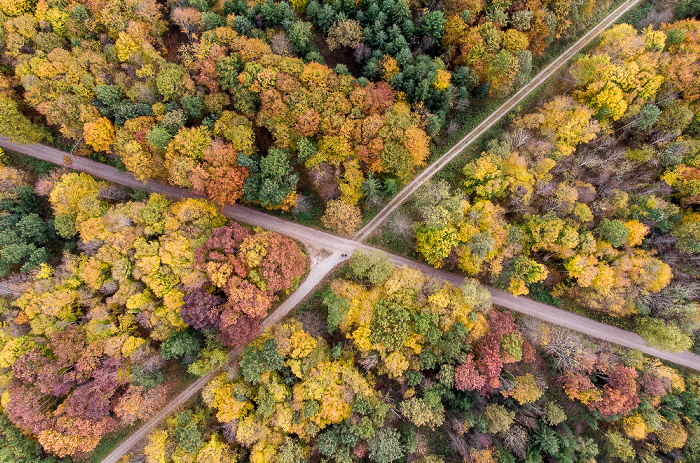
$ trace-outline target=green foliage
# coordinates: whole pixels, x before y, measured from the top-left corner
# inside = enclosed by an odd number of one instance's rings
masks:
[[[238,75],[243,68],[243,64],[239,56],[234,56],[232,57],[223,57],[218,60],[216,66],[218,74],[218,82],[222,89],[227,90],[232,90],[238,88]]]
[[[254,384],[260,381],[261,374],[266,371],[273,371],[278,370],[284,367],[284,360],[278,351],[276,342],[273,337],[263,342],[261,346],[250,345],[245,349],[241,358],[240,365],[242,373],[246,381]]]
[[[126,121],[142,116],[151,116],[153,113],[150,105],[143,103],[133,103],[127,100],[123,100],[113,107],[114,113],[114,123],[122,127]]]
[[[56,238],[53,222],[49,220],[44,220],[36,211],[48,216],[48,208],[45,200],[36,196],[32,187],[26,186],[19,186],[15,191],[15,195],[0,200],[0,244],[0,277],[4,276],[13,269],[18,269],[22,272],[29,272],[35,269],[42,263],[47,261],[52,253],[49,247]]]
[[[543,418],[549,426],[555,426],[561,423],[567,419],[567,417],[563,409],[553,401],[549,401],[545,406],[545,414]]]
[[[104,107],[110,108],[118,104],[122,98],[123,94],[119,86],[115,85],[106,85],[102,84],[94,87],[94,91],[97,97],[97,98]]]
[[[17,104],[14,100],[4,95],[0,94],[0,134],[6,137],[11,141],[16,143],[27,144],[36,143],[52,139],[50,132],[45,128],[33,123],[18,109]]]
[[[505,336],[501,339],[501,347],[507,352],[511,355],[517,360],[522,360],[522,345],[524,340],[522,336],[518,333],[513,333]]]
[[[598,226],[596,229],[596,233],[603,239],[609,242],[613,247],[620,247],[625,243],[629,234],[629,230],[625,226],[620,220],[614,220],[604,219]]]
[[[362,396],[356,396],[353,402],[352,408],[353,412],[363,415],[369,415],[373,410],[372,404],[366,397]]]
[[[259,202],[263,207],[273,208],[281,205],[283,201],[295,191],[299,175],[293,172],[290,163],[291,156],[288,151],[272,148],[267,155],[261,158],[250,157],[243,155],[239,155],[238,160],[239,165],[248,168],[251,174],[244,182],[244,200],[252,202]]]
[[[373,285],[382,285],[392,273],[394,269],[387,255],[379,251],[375,251],[368,253],[360,251],[354,253],[351,257],[349,263],[350,270],[357,278],[366,279]]]
[[[181,103],[186,116],[192,119],[200,118],[202,116],[202,112],[203,98],[197,94],[197,96],[191,95],[186,95],[181,99]]]
[[[700,461],[700,424],[696,421],[692,420],[687,426],[688,438],[683,451],[688,463],[696,463]]]
[[[453,365],[447,364],[442,364],[436,378],[439,382],[447,388],[450,389],[454,387],[455,373],[455,369]]]
[[[173,331],[161,345],[161,356],[166,360],[173,358],[180,359],[197,355],[203,347],[202,342],[200,338],[193,329],[189,329],[182,331]]]
[[[408,370],[406,373],[406,382],[409,387],[414,387],[420,384],[424,380],[424,375],[420,371],[412,370]]]
[[[610,431],[606,436],[605,447],[608,455],[613,455],[624,462],[630,462],[634,460],[636,453],[630,441],[616,431]]]
[[[384,299],[380,299],[375,305],[375,310],[370,325],[371,333],[370,337],[371,341],[382,345],[391,351],[398,349],[403,345],[409,333],[409,324],[411,316],[408,310],[397,303]]]
[[[201,20],[204,30],[211,30],[224,25],[226,20],[220,15],[216,13],[212,12],[203,12],[201,15]]]
[[[165,376],[163,370],[148,371],[140,365],[136,364],[131,367],[131,375],[130,380],[133,385],[142,387],[146,390],[154,389],[160,385],[163,381]]]
[[[66,214],[60,214],[56,216],[54,222],[54,226],[58,235],[63,238],[70,239],[74,237],[77,233],[75,226],[75,221],[72,215]]]
[[[370,172],[365,180],[363,181],[361,189],[362,189],[363,199],[366,205],[373,205],[377,204],[381,201],[382,197],[382,185],[380,179],[374,177],[374,174]]]
[[[641,130],[646,131],[656,123],[661,112],[661,110],[656,106],[652,104],[648,104],[643,106],[639,113],[636,117],[636,124]]]
[[[372,439],[375,435],[377,430],[375,425],[371,418],[367,416],[363,416],[354,432],[360,438],[366,440]]]
[[[166,150],[173,136],[171,132],[162,126],[156,125],[147,132],[146,136],[146,140],[154,149],[162,152]]]
[[[421,23],[421,31],[426,37],[430,37],[437,40],[441,39],[444,33],[445,23],[444,14],[440,11],[431,11],[423,16]]]
[[[419,427],[426,426],[433,429],[437,426],[441,425],[444,420],[444,410],[441,404],[437,407],[439,409],[436,410],[429,406],[426,401],[415,397],[402,401],[400,405],[400,411],[410,422]]]
[[[156,84],[159,92],[163,97],[165,101],[177,100],[183,95],[185,88],[184,80],[185,76],[183,69],[179,66],[175,64],[166,64],[158,73],[156,79]]]
[[[319,435],[318,440],[318,450],[321,455],[328,457],[340,462],[351,462],[348,447],[343,446],[340,428],[338,426],[329,428]]]
[[[383,428],[378,430],[374,437],[368,442],[369,456],[370,461],[377,463],[390,463],[403,457],[405,451],[401,441],[400,435],[398,431],[392,428]]]
[[[676,103],[665,108],[659,116],[657,121],[654,126],[658,130],[679,135],[683,132],[683,131],[691,122],[693,118],[693,111],[691,110],[684,104],[676,102]]]
[[[673,352],[680,352],[690,349],[693,344],[692,338],[678,328],[674,323],[659,319],[644,317],[639,322],[637,331],[645,340],[650,345],[657,348]]]
[[[560,442],[555,430],[550,427],[541,424],[534,434],[533,445],[536,448],[540,451],[552,456],[556,456],[559,452],[560,448]]]
[[[195,454],[202,447],[203,443],[198,421],[190,409],[185,411],[181,412],[176,416],[177,424],[174,430],[174,435],[178,442],[179,446],[189,454]]]
[[[308,461],[306,448],[299,441],[287,437],[279,450],[278,457],[280,463],[305,463]]]
[[[485,417],[487,422],[488,432],[492,434],[496,434],[506,430],[513,424],[515,416],[515,412],[507,410],[504,406],[492,403],[487,406],[485,412]]]
[[[188,372],[197,376],[204,376],[210,372],[218,370],[227,364],[229,357],[228,353],[224,346],[218,343],[212,346],[210,342],[207,342],[207,346],[199,352],[197,358],[188,368]]]
[[[350,303],[344,299],[338,296],[332,290],[327,290],[323,295],[323,302],[328,309],[327,324],[328,333],[333,333],[338,328],[339,324],[343,322],[347,315]]]
[[[297,158],[299,162],[304,162],[308,159],[312,157],[317,152],[318,148],[316,143],[306,137],[301,137],[297,143]]]
[[[186,121],[186,117],[184,111],[180,109],[169,111],[164,114],[161,121],[161,125],[165,128],[171,133],[175,134],[183,127]]]
[[[688,253],[700,253],[700,223],[696,221],[686,221],[672,231],[672,235],[677,238],[676,246],[680,251]]]
[[[40,444],[36,440],[23,434],[21,430],[14,425],[7,417],[4,413],[0,413],[0,462],[5,463],[23,462],[24,463],[52,463],[56,461],[53,457],[44,458]]]
[[[313,36],[311,32],[312,24],[307,22],[300,21],[296,21],[287,29],[287,36],[292,43],[297,53],[301,54],[305,54],[305,52],[308,48],[311,42]]]

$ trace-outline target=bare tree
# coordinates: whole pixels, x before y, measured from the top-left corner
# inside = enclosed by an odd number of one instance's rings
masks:
[[[238,420],[233,420],[228,422],[223,425],[223,435],[225,440],[230,443],[234,443],[236,438],[237,431],[238,425]]]
[[[679,95],[678,93],[672,90],[662,90],[657,94],[656,101],[657,106],[667,106],[674,103],[678,99]]]
[[[467,98],[462,98],[458,100],[454,106],[455,111],[464,111],[470,107],[470,100]]]
[[[103,284],[99,289],[99,291],[104,297],[108,297],[116,293],[119,288],[119,285],[117,281],[113,279],[110,279]]]
[[[124,201],[128,199],[129,195],[126,190],[122,187],[114,184],[110,184],[100,189],[98,196],[100,199],[116,201]]]
[[[655,145],[676,139],[678,136],[677,134],[670,132],[655,132],[653,136],[650,144]]]
[[[669,23],[673,21],[673,13],[670,8],[664,9],[659,9],[658,5],[654,9],[645,16],[636,26],[640,30],[647,28],[650,25],[652,25],[656,28],[663,23]]]
[[[310,197],[299,193],[295,207],[293,211],[295,215],[310,213],[313,208],[313,203]]]
[[[273,53],[278,55],[287,56],[294,56],[294,49],[292,44],[284,32],[279,32],[272,37],[270,41],[270,46]]]
[[[16,298],[22,295],[28,286],[32,278],[30,275],[23,273],[13,274],[1,280],[0,281],[0,296]]]
[[[387,222],[387,226],[394,237],[404,240],[408,240],[412,239],[414,234],[413,227],[414,221],[407,212],[402,209],[399,209],[391,216]]]
[[[591,357],[592,353],[588,348],[587,342],[582,336],[577,333],[556,325],[549,325],[527,316],[523,321],[522,328],[523,335],[534,344],[542,348],[552,359],[556,368],[560,371],[564,371],[579,370],[592,361]]]
[[[517,128],[506,133],[506,139],[511,146],[513,150],[523,145],[529,141],[532,137],[532,133],[526,129],[521,128]]]
[[[469,446],[463,436],[456,433],[448,428],[446,431],[449,438],[452,449],[456,452],[466,461],[469,457]]]
[[[502,432],[503,445],[519,459],[524,459],[526,455],[529,442],[529,436],[527,431],[523,427],[516,425],[510,427],[505,431]]]
[[[89,241],[79,240],[77,244],[78,247],[84,254],[91,255],[95,254],[102,246],[105,243],[101,240],[96,239]]]
[[[461,124],[453,120],[447,126],[445,130],[446,135],[451,135],[457,132],[461,128]]]
[[[377,354],[373,352],[366,354],[357,361],[361,367],[367,371],[369,371],[377,365],[379,359]]]

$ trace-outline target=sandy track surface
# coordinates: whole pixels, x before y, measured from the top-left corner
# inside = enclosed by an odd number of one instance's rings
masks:
[[[486,118],[469,133],[442,156],[422,171],[409,183],[399,191],[375,217],[352,237],[358,241],[364,241],[402,204],[409,199],[415,191],[475,141],[556,72],[570,59],[579,52],[602,32],[617,21],[622,15],[633,7],[640,0],[628,0],[616,9],[547,66],[530,81]]]
[[[645,341],[638,335],[522,296],[518,297],[485,285],[490,292],[495,305],[538,318],[544,321],[562,326],[602,340],[642,351],[647,354],[690,368],[700,371],[700,357],[689,352],[675,353],[663,351],[647,346]],[[350,254],[355,250],[371,251],[377,249],[353,239],[344,238],[319,230],[308,227],[240,205],[226,206],[223,212],[229,218],[252,225],[266,228],[286,235],[319,249],[326,249],[334,253],[334,259],[339,260],[338,254]],[[72,156],[71,168],[130,187],[145,188],[149,191],[164,194],[174,198],[198,197],[187,190],[150,181],[143,183],[136,180],[128,172],[121,172],[107,165],[83,158]],[[51,162],[61,164],[66,153],[44,145],[18,145],[11,143],[0,137],[0,146]],[[406,265],[418,268],[425,273],[460,286],[465,277],[436,269],[430,266],[400,256],[389,254],[393,265]],[[320,282],[325,274],[313,269],[304,283],[287,301],[301,301],[314,286]],[[319,269],[327,267],[320,265]]]

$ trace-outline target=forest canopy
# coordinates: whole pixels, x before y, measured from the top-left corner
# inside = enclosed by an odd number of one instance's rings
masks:
[[[215,206],[203,200],[189,199],[173,202],[156,193],[140,200],[130,200],[126,191],[81,173],[70,173],[39,179],[40,191],[48,190],[57,236],[77,240],[77,246],[42,264],[26,278],[5,281],[6,290],[13,296],[2,304],[3,324],[0,333],[0,358],[2,369],[2,408],[8,419],[26,434],[36,437],[43,450],[58,456],[85,457],[106,434],[145,418],[162,407],[173,390],[165,377],[180,360],[191,374],[202,375],[226,365],[229,347],[242,346],[257,336],[260,323],[277,301],[297,287],[310,262],[298,244],[285,236],[262,230],[251,230],[220,216]]]
[[[318,459],[341,462],[367,461],[379,463],[412,459],[423,462],[570,461],[638,461],[683,458],[693,462],[698,449],[698,379],[633,352],[594,343],[570,331],[529,319],[517,319],[509,312],[492,307],[488,291],[469,278],[461,288],[433,280],[411,268],[393,268],[384,257],[356,253],[345,270],[317,295],[309,310],[272,327],[244,349],[239,362],[211,381],[202,391],[202,402],[178,414],[151,434],[143,454],[147,462],[196,461],[215,454],[216,458],[279,462]]]
[[[697,319],[699,259],[697,197],[700,122],[695,85],[700,79],[698,61],[698,20],[685,20],[639,31],[623,23],[601,34],[598,45],[572,63],[563,82],[551,85],[570,92],[553,96],[532,110],[514,116],[506,130],[486,142],[480,155],[468,161],[451,184],[441,179],[423,186],[412,199],[411,213],[414,221],[415,250],[432,266],[459,270],[517,294],[535,293],[547,301],[619,317],[637,316],[632,324],[654,346],[677,351],[700,346]]]
[[[529,80],[534,58],[543,54],[554,39],[576,37],[595,16],[596,7],[604,11],[611,6],[608,0],[562,1],[554,5],[535,1],[490,3],[450,1],[427,4],[397,0],[355,2],[326,0],[185,2],[60,2],[41,0],[0,7],[0,59],[5,67],[0,79],[1,132],[19,142],[44,141],[54,138],[74,146],[76,152],[126,168],[140,179],[156,179],[194,190],[221,205],[243,201],[304,216],[324,212],[321,223],[338,233],[351,234],[360,225],[359,216],[395,193],[427,160],[431,138],[442,132],[452,133],[460,128],[460,115],[469,113],[470,100],[505,96]]]

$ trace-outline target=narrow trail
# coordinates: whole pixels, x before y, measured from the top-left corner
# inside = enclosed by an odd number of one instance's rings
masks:
[[[640,0],[627,0],[550,64],[445,154],[424,170],[395,196],[371,221],[349,240],[238,205],[227,206],[223,211],[224,215],[232,219],[279,232],[317,248],[332,250],[332,255],[314,265],[303,284],[263,322],[263,329],[280,321],[319,284],[334,267],[344,260],[343,254],[349,254],[356,250],[374,250],[375,248],[362,243],[402,204],[423,184],[438,172],[558,70],[572,57],[593,40],[598,34],[611,25]],[[689,352],[671,353],[649,347],[639,335],[523,297],[517,297],[487,286],[495,305],[573,330],[598,339],[633,349],[700,372],[700,357]],[[199,197],[190,191],[150,181],[144,183],[137,180],[130,174],[91,160],[71,155],[45,145],[17,145],[0,136],[0,146],[59,165],[63,165],[131,188],[141,188],[175,198]],[[213,372],[194,382],[103,459],[101,463],[115,463],[171,413],[196,394],[217,372]],[[406,265],[417,268],[430,276],[460,286],[464,277],[435,269],[396,255],[390,255],[391,262],[396,266]],[[240,355],[241,349],[230,351],[229,361],[233,362]]]
[[[469,133],[438,159],[427,167],[397,193],[377,215],[352,237],[357,241],[363,242],[370,237],[385,220],[405,202],[410,198],[413,193],[462,152],[466,148],[497,123],[509,112],[555,73],[602,32],[613,24],[626,12],[636,5],[639,0],[628,0],[617,8],[541,71],[530,81],[479,124]]]
[[[645,342],[639,335],[521,296],[517,297],[483,284],[491,294],[494,305],[537,318],[598,339],[633,349],[637,349],[646,354],[689,368],[700,371],[700,356],[687,352],[675,353],[663,351],[647,346]],[[319,230],[308,227],[240,205],[232,205],[224,208],[223,214],[231,219],[272,230],[286,235],[319,249],[326,249],[336,253],[350,254],[356,250],[372,251],[377,248],[351,239],[344,238]],[[145,184],[136,180],[128,172],[120,172],[110,166],[83,158],[74,157],[71,168],[127,186],[141,188],[175,198],[198,197],[187,190],[150,181]],[[66,152],[42,145],[18,145],[11,143],[0,137],[0,146],[60,165]],[[427,265],[397,255],[389,254],[392,264],[399,266],[405,265],[417,268],[428,275],[458,285],[462,284],[464,277],[437,269]],[[312,271],[305,282],[288,300],[302,300],[314,285],[324,277],[317,275],[317,282],[313,283]]]
[[[222,370],[218,370],[199,378],[174,398],[154,416],[149,419],[109,454],[100,463],[116,463],[151,432],[156,426],[182,405],[193,397],[214,377]],[[293,310],[323,279],[334,267],[345,260],[340,253],[334,253],[314,265],[305,280],[295,292],[264,320],[261,327],[261,332],[279,322]],[[229,364],[235,363],[242,352],[242,348],[236,348],[229,351]]]

